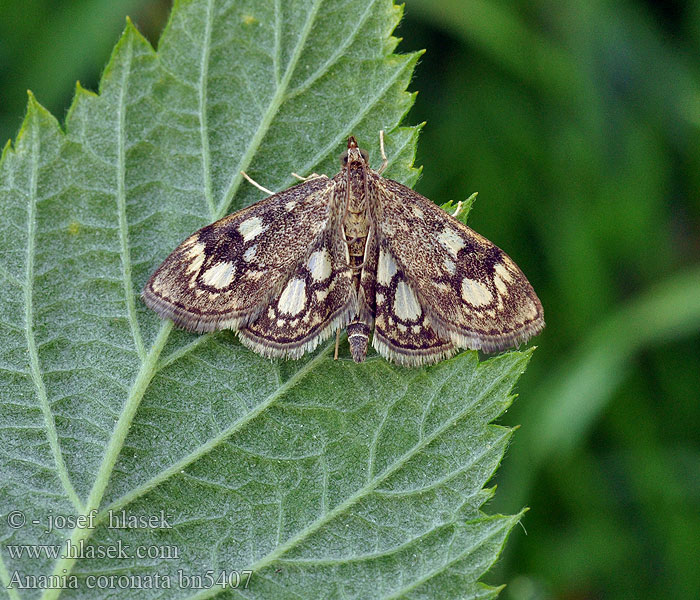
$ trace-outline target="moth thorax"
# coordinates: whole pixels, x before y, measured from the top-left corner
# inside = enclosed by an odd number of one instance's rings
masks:
[[[348,339],[351,353],[353,360],[357,363],[363,362],[366,357],[368,345],[368,341],[370,329],[367,323],[360,321],[351,322],[347,327]]]
[[[366,199],[366,185],[367,181],[366,168],[365,164],[361,161],[353,161],[347,165],[348,175],[348,211],[355,213],[364,212]]]

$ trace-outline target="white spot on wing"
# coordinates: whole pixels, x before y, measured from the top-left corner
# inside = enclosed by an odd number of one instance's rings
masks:
[[[247,249],[244,253],[243,257],[246,262],[250,262],[254,259],[257,249],[257,244],[255,244]]]
[[[205,249],[205,245],[201,243],[195,243],[187,252],[187,256],[192,259],[193,259],[190,263],[186,270],[186,273],[198,272],[202,265],[204,261],[205,257],[204,251]]]
[[[490,304],[493,299],[493,295],[489,288],[479,281],[467,278],[464,278],[462,282],[462,299],[473,306],[481,306]]]
[[[278,308],[280,312],[286,313],[292,315],[296,315],[302,311],[306,303],[305,282],[303,279],[293,278],[287,284],[279,298],[278,303]]]
[[[331,263],[329,254],[327,249],[323,248],[312,253],[309,258],[307,265],[307,267],[313,279],[318,282],[325,280],[331,275]]]
[[[453,229],[449,227],[445,227],[438,237],[439,242],[455,259],[458,253],[465,245],[464,241],[458,233]]]
[[[221,261],[208,268],[202,275],[202,280],[205,285],[211,286],[220,289],[229,286],[232,282],[235,271],[233,263],[225,261]]]
[[[238,228],[241,235],[243,236],[244,242],[247,242],[254,238],[267,229],[268,228],[263,226],[262,221],[259,217],[255,216],[247,219],[240,224]]]
[[[378,283],[385,286],[389,286],[393,277],[397,271],[397,265],[392,255],[381,247],[379,255],[377,271],[377,279]]]
[[[448,256],[444,257],[444,261],[445,267],[449,274],[454,275],[456,271],[456,266],[453,260],[452,261]]]
[[[297,204],[297,202],[295,201],[290,201],[285,204],[285,209],[288,211],[292,211],[295,207]]]
[[[420,305],[416,296],[412,289],[403,281],[399,281],[395,291],[394,302],[394,314],[400,319],[406,321],[412,321],[417,319],[421,315],[422,311]]]
[[[508,295],[508,288],[506,284],[503,280],[498,274],[494,278],[494,282],[496,287],[498,291],[501,295]]]
[[[495,272],[503,281],[507,282],[511,282],[513,279],[512,275],[506,267],[501,263],[497,263],[495,266]]]

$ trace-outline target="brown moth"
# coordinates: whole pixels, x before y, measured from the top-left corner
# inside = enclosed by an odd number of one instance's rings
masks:
[[[466,347],[491,352],[515,346],[541,331],[544,326],[542,305],[522,271],[502,250],[408,187],[380,175],[387,164],[381,136],[383,164],[377,172],[369,166],[367,153],[350,136],[340,172],[332,178],[315,174],[299,183],[201,229],[182,242],[151,276],[142,294],[146,305],[184,329],[199,332],[236,329],[243,344],[266,357],[298,358],[341,329],[346,327],[352,358],[359,363],[365,360],[371,330],[373,347],[386,359],[411,367],[437,362]]]

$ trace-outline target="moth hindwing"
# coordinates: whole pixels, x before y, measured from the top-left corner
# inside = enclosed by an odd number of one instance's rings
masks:
[[[146,305],[184,329],[200,332],[229,328],[237,331],[242,342],[263,356],[298,358],[340,329],[347,328],[351,354],[356,363],[365,360],[370,334],[373,347],[386,359],[414,367],[443,360],[462,348],[498,351],[524,342],[544,327],[542,304],[520,269],[503,251],[421,195],[370,168],[366,152],[358,148],[355,138],[350,136],[340,172],[334,177],[315,176],[201,229],[182,242],[151,276],[142,294]]]

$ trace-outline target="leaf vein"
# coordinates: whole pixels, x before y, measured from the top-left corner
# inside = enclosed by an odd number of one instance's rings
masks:
[[[411,537],[397,545],[391,547],[381,551],[373,552],[346,557],[334,558],[294,558],[288,559],[282,558],[278,559],[281,564],[304,566],[329,566],[363,562],[388,557],[408,548],[413,544],[431,535],[437,530],[453,526],[454,522],[447,522],[422,532],[418,535]]]
[[[119,94],[117,112],[117,201],[122,274],[125,298],[129,323],[135,346],[141,361],[145,360],[146,352],[136,314],[135,297],[132,280],[128,225],[126,211],[126,191],[125,187],[126,173],[126,141],[125,136],[126,122],[126,95],[128,88],[128,80],[130,76],[133,51],[133,46],[131,42],[127,46],[127,58],[123,73]]]
[[[200,133],[202,172],[204,183],[204,193],[212,220],[216,218],[216,209],[212,191],[211,172],[211,156],[209,144],[208,129],[207,107],[208,73],[211,47],[212,15],[212,8],[213,0],[208,0],[206,7],[205,30],[200,62],[200,73],[198,91],[199,133]]]
[[[119,418],[110,438],[85,506],[81,513],[87,515],[94,509],[99,509],[106,488],[123,445],[137,409],[150,382],[155,374],[155,366],[165,343],[173,326],[172,321],[164,321],[161,326],[160,330],[134,381]],[[77,558],[66,557],[56,562],[53,574],[60,576],[70,572]],[[74,545],[79,545],[80,541],[88,539],[91,535],[93,530],[89,528],[80,528],[76,527],[72,531],[71,535],[66,542],[70,541]],[[46,589],[42,596],[43,600],[50,600],[59,596],[61,590],[57,588]]]
[[[500,517],[503,521],[502,526],[491,531],[484,537],[480,537],[476,542],[471,544],[442,565],[430,571],[424,575],[412,581],[392,594],[385,597],[385,600],[389,600],[400,597],[440,574],[456,563],[475,551],[481,546],[501,532],[505,528],[509,528],[512,518],[505,519]],[[453,539],[450,545],[455,541]]]
[[[33,106],[33,126],[31,130],[32,140],[31,148],[32,153],[30,183],[30,196],[28,204],[27,230],[26,280],[24,284],[25,322],[25,334],[32,378],[46,426],[46,433],[55,462],[58,475],[62,485],[70,501],[78,511],[82,511],[83,505],[73,486],[64,461],[58,438],[54,416],[51,410],[41,369],[34,331],[34,299],[33,295],[34,271],[34,256],[37,232],[36,209],[38,182],[38,166],[40,150],[39,125],[36,121],[37,106]]]
[[[476,464],[490,452],[498,449],[495,447],[499,442],[510,435],[510,430],[504,428],[503,435],[493,443],[486,447],[480,452],[459,468],[448,472],[445,476],[435,480],[424,486],[414,488],[397,490],[385,489],[376,489],[372,492],[379,496],[396,498],[422,494],[438,488],[473,468]],[[477,490],[477,494],[482,490]]]
[[[405,69],[410,67],[411,62],[409,62],[401,68],[397,69],[391,77],[387,78],[385,84],[377,95],[375,102],[366,104],[348,124],[346,127],[340,129],[341,133],[319,150],[307,163],[303,168],[301,172],[306,173],[310,172],[315,164],[317,165],[345,140],[347,141],[348,132],[352,132],[368,113],[373,110],[376,104],[398,79]]]
[[[270,102],[267,110],[246,151],[240,160],[232,176],[221,203],[217,211],[217,217],[223,216],[231,202],[243,179],[240,172],[247,169],[271,125],[274,117],[283,103],[290,80],[299,61],[307,40],[320,9],[321,0],[315,0],[310,10],[285,73]]]
[[[273,61],[273,67],[277,88],[281,87],[280,70],[281,46],[281,8],[279,0],[274,1],[275,26],[274,39],[275,37],[274,52],[272,57]]]
[[[104,516],[107,510],[117,510],[135,500],[210,452],[251,421],[270,406],[287,391],[295,385],[322,360],[326,357],[332,347],[328,345],[284,383],[281,387],[271,394],[254,409],[244,417],[236,421],[216,436],[169,467],[135,488],[128,493],[114,501],[99,514],[96,521],[100,521],[100,515]]]
[[[296,88],[290,91],[286,99],[288,100],[297,96],[306,91],[332,67],[352,44],[361,30],[362,27],[366,22],[377,0],[372,0],[366,3],[366,7],[359,19],[355,20],[355,25],[350,34],[344,39],[343,43],[337,46],[335,50],[322,65]]]
[[[10,575],[5,564],[2,554],[0,554],[0,578],[2,582],[3,588],[7,591],[9,600],[20,600],[20,597],[17,591],[14,587],[10,585]]]
[[[412,458],[467,414],[475,404],[478,404],[482,397],[509,375],[505,373],[490,382],[488,386],[475,396],[469,404],[465,404],[462,410],[457,412],[449,418],[429,436],[422,439],[416,444],[405,452],[395,463],[380,474],[371,482],[365,485],[349,496],[346,500],[324,515],[311,523],[292,537],[288,541],[254,563],[249,567],[255,571],[264,568],[318,530],[324,525],[347,510],[371,492],[384,480],[399,470]],[[453,365],[453,370],[450,377],[457,373],[457,369]]]

